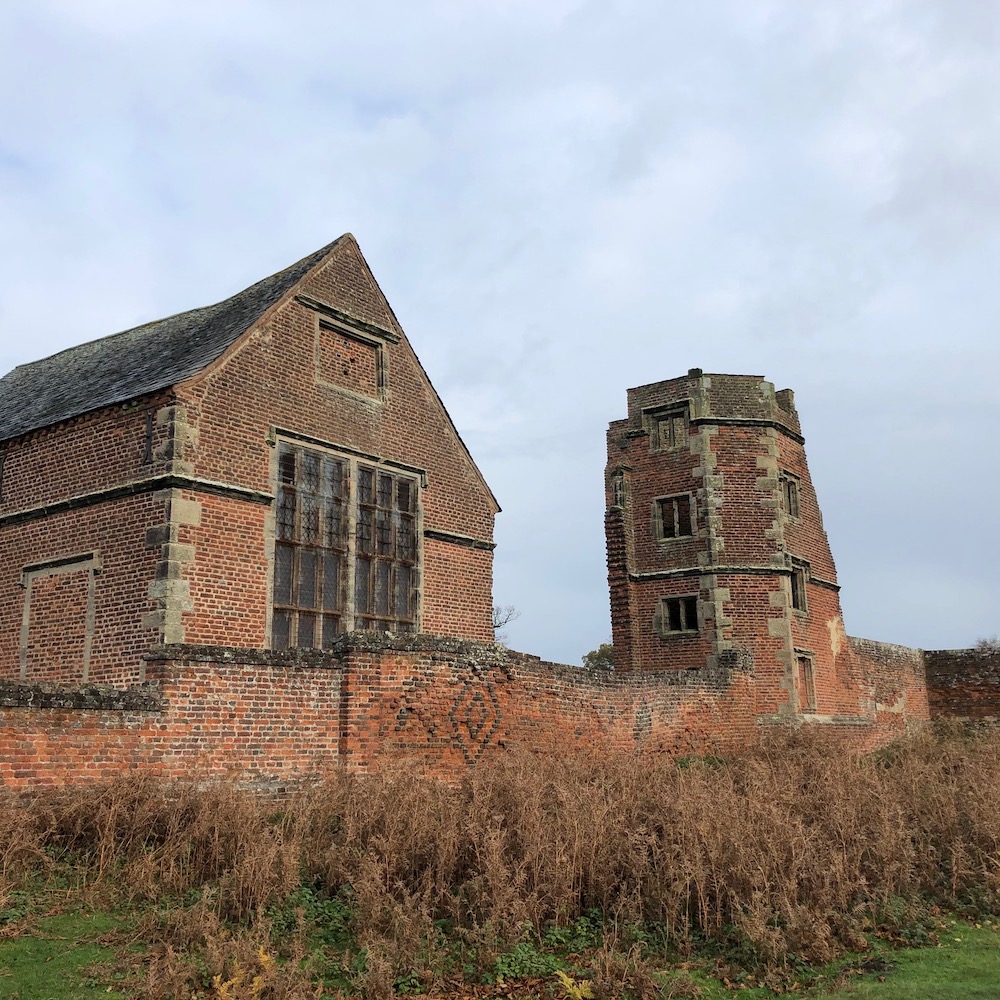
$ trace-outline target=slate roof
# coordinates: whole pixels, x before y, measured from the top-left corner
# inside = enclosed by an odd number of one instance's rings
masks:
[[[199,308],[70,348],[47,358],[16,367],[0,380],[0,442],[99,408],[126,401],[175,384],[205,368],[247,331],[266,310],[276,303],[348,235],[344,236],[283,270],[214,305]]]

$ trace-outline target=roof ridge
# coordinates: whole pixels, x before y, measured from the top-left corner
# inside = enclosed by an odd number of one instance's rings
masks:
[[[0,442],[85,413],[174,385],[208,366],[345,239],[356,240],[347,232],[330,243],[221,300],[89,340],[16,367],[0,378]]]

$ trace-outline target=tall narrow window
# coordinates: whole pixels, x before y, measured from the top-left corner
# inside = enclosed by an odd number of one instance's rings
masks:
[[[654,503],[654,522],[656,537],[662,541],[693,535],[692,508],[690,494],[676,496],[657,499]]]
[[[624,472],[619,470],[614,473],[612,477],[612,496],[613,506],[623,508],[625,505],[627,487]]]
[[[662,598],[657,611],[655,623],[657,630],[662,636],[687,632],[697,632],[698,628],[697,605],[697,596],[682,596],[676,597]]]
[[[799,481],[794,477],[786,473],[781,473],[779,479],[781,488],[783,509],[787,516],[797,519],[800,515],[799,492]]]
[[[314,451],[283,444],[279,448],[278,469],[278,492],[276,508],[272,631],[272,644],[277,648],[300,647],[328,648],[342,629],[348,545],[346,508],[349,492],[346,461]]]
[[[814,712],[817,706],[813,662],[811,656],[799,654],[796,658],[798,673],[799,687],[800,709],[806,712]]]
[[[363,630],[412,632],[416,627],[414,582],[416,562],[416,541],[415,518],[416,493],[414,480],[362,465],[358,465],[357,534],[354,599],[355,629]]]
[[[154,416],[152,410],[147,410],[145,414],[145,425],[143,445],[142,464],[151,464],[153,456]]]
[[[416,528],[417,483],[414,479],[351,459],[282,442],[279,446],[272,609],[272,647],[330,648],[339,634],[350,629],[412,633],[416,628],[417,545]],[[357,496],[352,512],[351,496]],[[354,588],[347,590],[352,575]]]
[[[803,612],[807,611],[806,590],[806,572],[804,567],[796,564],[793,568],[790,580],[791,594],[791,601],[793,609],[797,611]]]

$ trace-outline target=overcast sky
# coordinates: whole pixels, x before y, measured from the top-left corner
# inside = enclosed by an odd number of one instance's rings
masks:
[[[964,646],[999,630],[1000,345],[1000,5],[986,0],[719,0],[715,2],[527,0],[392,2],[6,0],[0,14],[0,370],[142,322],[219,300],[351,230],[498,499],[495,599],[523,612],[509,630],[512,646],[571,664],[610,635],[603,529],[603,473],[606,424],[625,415],[625,388],[684,374],[689,368],[760,375],[795,391],[812,471],[837,564],[848,633],[929,648]]]

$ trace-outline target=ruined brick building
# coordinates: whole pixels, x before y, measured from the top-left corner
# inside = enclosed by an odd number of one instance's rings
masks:
[[[0,781],[14,786],[103,778],[137,766],[168,775],[233,772],[266,785],[339,764],[364,770],[384,755],[413,757],[446,771],[510,746],[555,753],[573,745],[658,751],[733,746],[774,721],[843,729],[864,746],[936,715],[995,718],[1000,664],[988,654],[933,654],[845,636],[834,568],[791,394],[758,377],[701,373],[629,390],[628,416],[609,427],[606,526],[616,669],[587,671],[512,652],[491,643],[493,520],[499,508],[349,234],[225,301],[98,340],[16,369],[0,381]]]
[[[348,235],[224,302],[142,326],[16,369],[0,381],[0,443],[3,479],[0,503],[0,670],[8,677],[124,683],[138,679],[142,655],[153,645],[185,642],[250,648],[329,647],[342,632],[367,629],[491,640],[492,531],[497,505],[372,276],[353,237]]]
[[[807,464],[802,433],[791,390],[779,390],[759,376],[706,374],[694,368],[686,376],[629,390],[627,419],[612,422],[608,431],[607,530],[615,665],[618,670],[729,668],[753,672],[755,713],[760,720],[802,717],[860,724],[887,710],[915,720],[928,717],[920,651],[849,640],[844,630],[835,565]]]

